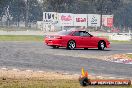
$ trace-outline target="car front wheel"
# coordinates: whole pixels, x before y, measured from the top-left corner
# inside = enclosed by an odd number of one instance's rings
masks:
[[[100,41],[98,44],[98,49],[100,50],[104,50],[105,46],[105,42],[104,41]]]
[[[71,40],[68,42],[67,48],[70,50],[72,50],[76,48],[76,44],[75,41]]]

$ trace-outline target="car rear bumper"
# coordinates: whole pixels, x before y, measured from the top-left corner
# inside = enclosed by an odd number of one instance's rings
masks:
[[[62,40],[60,39],[45,39],[45,44],[49,46],[62,46]]]

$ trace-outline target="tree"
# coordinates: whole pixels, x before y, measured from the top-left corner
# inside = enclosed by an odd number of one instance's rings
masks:
[[[11,13],[13,17],[13,22],[15,22],[15,23],[19,28],[19,24],[20,20],[24,20],[23,17],[24,19],[25,6],[25,2],[22,0],[12,0],[11,3],[10,7]]]
[[[29,21],[32,22],[36,22],[38,20],[42,20],[43,13],[42,8],[38,2],[37,0],[31,0],[33,1],[29,1]]]
[[[53,12],[68,13],[72,13],[79,14],[77,13],[88,14],[114,14],[114,19],[115,17],[114,23],[115,21],[115,26],[120,26],[118,25],[127,26],[132,26],[131,21],[129,18],[131,18],[131,12],[130,8],[132,7],[132,1],[130,0],[40,0],[43,2],[38,2],[38,0],[27,0],[27,2],[24,1],[26,0],[0,0],[0,20],[4,14],[5,16],[5,12],[7,9],[8,8],[10,14],[13,18],[11,23],[13,24],[14,22],[19,28],[19,22],[21,21],[25,21],[25,26],[28,26],[28,22],[35,22],[38,20],[42,20],[43,11],[44,12]]]
[[[132,17],[131,13],[132,15],[132,9],[131,11],[132,6],[132,2],[130,3],[128,3],[124,4],[123,8],[120,8],[119,11],[116,11],[115,16],[115,26],[120,27],[118,26],[125,27],[131,27],[132,29],[132,19],[131,21]]]
[[[27,23],[32,22],[36,22],[38,20],[42,20],[42,14],[43,16],[42,7],[40,5],[37,0],[27,0],[26,4],[25,5],[25,10],[24,14],[25,22],[25,26],[27,27],[30,25]]]
[[[66,13],[74,11],[71,9],[75,7],[72,7],[74,3],[76,0],[43,0],[43,6],[46,8],[44,9],[43,10],[51,12],[66,12]]]
[[[7,7],[8,3],[9,5],[9,0],[0,0],[0,16],[1,18],[4,13],[5,7]]]

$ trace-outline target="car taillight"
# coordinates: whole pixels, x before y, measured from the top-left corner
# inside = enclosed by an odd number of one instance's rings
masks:
[[[62,37],[60,36],[55,36],[54,38],[58,39],[62,39]]]

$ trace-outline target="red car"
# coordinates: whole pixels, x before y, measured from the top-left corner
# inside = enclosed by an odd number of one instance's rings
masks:
[[[92,35],[85,31],[75,30],[71,30],[67,31],[61,31],[56,34],[52,35],[47,35],[45,39],[45,41],[46,45],[50,46],[54,48],[65,47],[68,49],[72,50],[76,48],[82,48],[86,49],[91,48],[98,48],[100,50],[104,50],[104,48],[108,48],[110,47],[110,43],[107,39],[103,38],[96,37]]]

